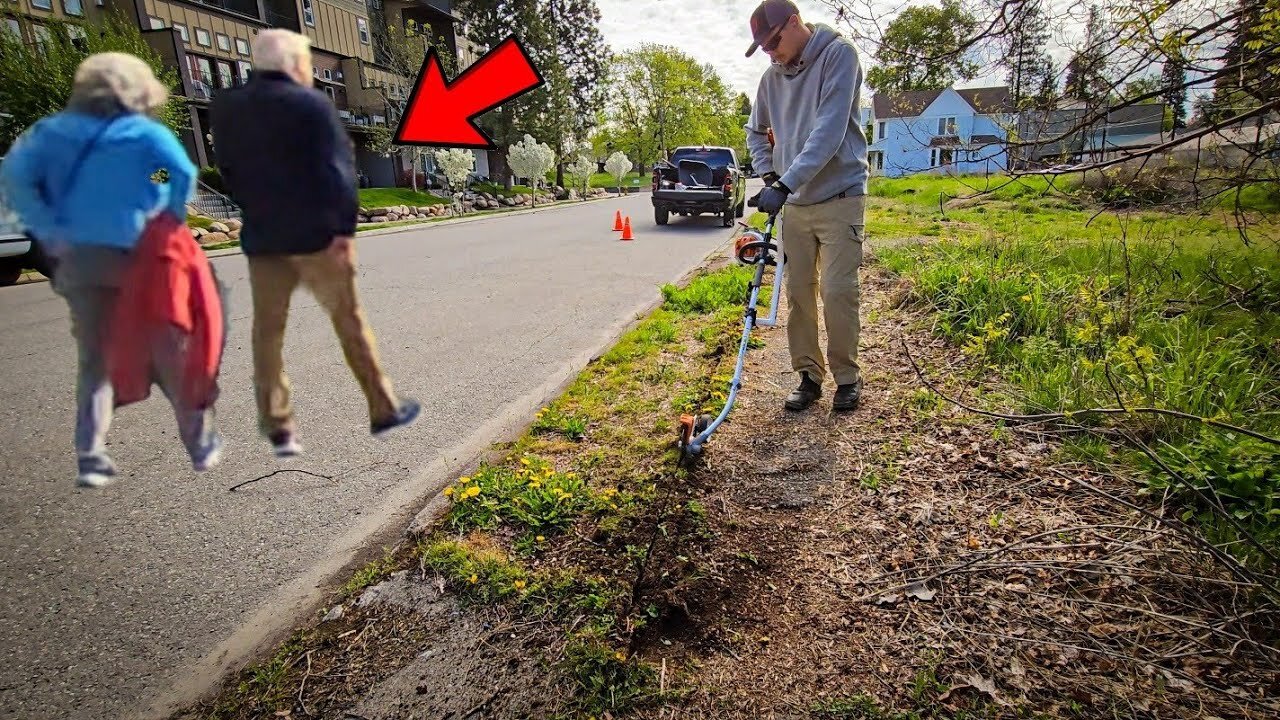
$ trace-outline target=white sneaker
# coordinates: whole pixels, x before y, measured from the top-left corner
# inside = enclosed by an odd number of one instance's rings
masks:
[[[201,459],[193,461],[193,467],[196,472],[204,472],[216,466],[220,463],[224,443],[220,435],[215,437],[212,449]]]
[[[272,439],[273,445],[273,450],[276,457],[281,458],[293,457],[301,454],[303,449],[296,437],[291,435],[282,435]]]
[[[97,472],[87,472],[78,474],[77,485],[81,487],[92,488],[102,488],[111,484],[116,480],[115,476]]]

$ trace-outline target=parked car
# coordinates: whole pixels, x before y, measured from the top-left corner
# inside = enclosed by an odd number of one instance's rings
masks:
[[[12,285],[18,280],[25,269],[34,269],[52,280],[54,272],[54,263],[43,251],[36,240],[29,236],[16,212],[8,205],[0,190],[0,286]]]
[[[671,153],[670,158],[655,165],[652,178],[652,199],[657,225],[667,225],[670,213],[695,217],[707,213],[720,216],[725,227],[733,226],[735,218],[741,218],[745,212],[746,178],[733,149],[726,147],[679,147]]]

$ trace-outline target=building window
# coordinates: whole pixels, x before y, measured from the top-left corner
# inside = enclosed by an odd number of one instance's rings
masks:
[[[251,66],[250,62],[240,61],[237,64],[241,84],[248,83],[251,71]]]
[[[236,38],[235,41],[237,52],[241,55],[246,57],[250,56],[250,46],[247,40],[240,38]]]
[[[951,165],[953,161],[953,153],[952,149],[946,148],[935,148],[930,150],[930,166],[933,167]]]
[[[357,23],[360,40],[361,43],[366,45],[370,43],[368,24],[366,18],[357,17]]]
[[[196,28],[195,32],[197,44],[206,47],[211,47],[211,40],[209,32],[202,28]]]
[[[21,38],[21,26],[19,22],[16,18],[7,17],[5,20],[5,26],[8,32],[12,33],[16,38]]]
[[[229,88],[234,87],[235,83],[233,70],[231,64],[226,61],[217,61],[219,88]]]
[[[37,47],[42,50],[44,46],[50,40],[50,32],[48,27],[40,24],[32,24],[32,31]]]
[[[323,71],[323,76],[326,81],[332,80],[332,70],[326,67]]]
[[[154,16],[148,16],[148,21],[150,29],[155,30],[164,29],[165,27],[164,22],[161,18]]]
[[[314,27],[315,23],[312,0],[302,0],[303,13],[304,21],[307,26]]]
[[[218,49],[224,52],[231,52],[231,45],[230,38],[224,34],[219,33],[215,35]]]
[[[877,124],[878,136],[877,140],[884,140],[886,136],[886,121],[879,121]]]
[[[875,170],[883,170],[883,151],[873,151],[868,154],[868,158],[871,168]]]
[[[334,88],[330,86],[324,86],[324,90],[329,97],[336,102],[336,98]]]
[[[173,28],[177,30],[183,42],[188,43],[190,42],[188,30],[184,24],[178,23],[174,23]]]
[[[48,10],[52,10],[52,0],[31,0],[31,4],[33,8]]]
[[[81,0],[63,0],[63,7],[65,14],[72,16],[83,16],[83,6]]]
[[[937,135],[956,135],[956,118],[953,117],[938,118]]]

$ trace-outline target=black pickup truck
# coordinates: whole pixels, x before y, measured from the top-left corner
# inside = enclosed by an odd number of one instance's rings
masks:
[[[721,216],[725,228],[733,226],[735,218],[744,217],[746,197],[745,175],[738,162],[736,154],[732,148],[699,146],[677,148],[671,154],[670,158],[655,165],[653,176],[652,200],[657,225],[666,225],[672,212],[684,216],[698,216],[705,213]]]

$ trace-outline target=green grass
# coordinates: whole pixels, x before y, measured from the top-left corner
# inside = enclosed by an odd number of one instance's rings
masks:
[[[361,206],[367,208],[385,207],[403,205],[416,207],[429,206],[450,203],[449,199],[422,192],[415,192],[409,188],[363,188],[359,190],[359,201]]]
[[[1274,242],[1246,246],[1223,217],[1150,212],[1093,216],[1097,210],[1020,195],[950,210],[941,238],[880,249],[880,260],[891,270],[911,279],[915,297],[937,313],[937,330],[962,348],[975,371],[998,370],[1014,389],[999,396],[1012,410],[1030,414],[1101,407],[1157,407],[1237,424],[1275,437],[1280,434],[1280,255]],[[1275,445],[1247,442],[1200,423],[1141,415],[1121,421],[1195,486],[1218,493],[1234,517],[1274,549],[1280,536],[1280,456]],[[941,219],[924,198],[955,187],[951,179],[921,178],[873,182],[877,198],[908,198],[876,211],[894,233]],[[1172,489],[1216,540],[1233,540],[1232,533],[1184,485]],[[1110,458],[1145,473],[1153,490],[1163,490],[1171,483],[1163,472],[1131,451],[1118,451]],[[1278,227],[1273,219],[1253,231],[1275,239]],[[1071,420],[1092,427],[1113,423],[1091,415]],[[1244,558],[1260,561],[1246,546],[1239,547]],[[880,229],[875,220],[868,221],[872,235]]]

